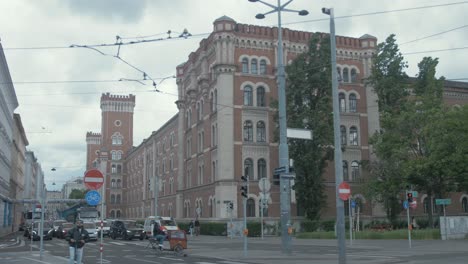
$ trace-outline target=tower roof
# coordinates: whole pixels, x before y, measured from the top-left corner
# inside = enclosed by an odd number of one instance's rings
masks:
[[[225,15],[223,15],[223,16],[215,20],[214,23],[222,21],[228,21],[236,23],[237,22],[233,19]]]

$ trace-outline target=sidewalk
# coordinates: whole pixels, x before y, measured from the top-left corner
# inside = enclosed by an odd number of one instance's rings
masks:
[[[21,239],[20,238],[21,232],[14,232],[2,237],[0,237],[0,249],[6,247],[12,246],[20,243]]]

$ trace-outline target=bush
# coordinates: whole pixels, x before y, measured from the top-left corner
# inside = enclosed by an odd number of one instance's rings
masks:
[[[317,231],[317,230],[321,224],[317,221],[304,220],[301,224],[301,232],[312,232]]]
[[[201,222],[200,223],[200,233],[203,235],[222,236],[226,236],[227,234],[227,227],[226,223],[206,222],[205,223]],[[187,224],[187,228],[188,230],[188,226]]]
[[[261,223],[259,222],[247,222],[248,236],[251,237],[257,237],[261,236]]]
[[[325,220],[327,221],[322,221],[320,225],[321,229],[325,231],[334,231],[335,229],[335,220]]]

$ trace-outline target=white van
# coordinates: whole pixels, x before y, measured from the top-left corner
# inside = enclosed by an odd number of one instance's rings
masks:
[[[154,236],[153,235],[154,222],[157,221],[160,225],[165,233],[167,233],[167,231],[179,230],[179,228],[177,225],[175,220],[171,217],[154,216],[150,216],[146,218],[144,225],[144,231],[146,234],[146,238]]]

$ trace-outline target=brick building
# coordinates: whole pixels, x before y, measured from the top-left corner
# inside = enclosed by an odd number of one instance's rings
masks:
[[[242,198],[240,194],[240,176],[247,174],[251,180],[249,197],[247,201],[247,218],[260,216],[258,180],[264,177],[271,179],[274,168],[278,167],[278,143],[274,141],[275,123],[273,119],[275,112],[270,106],[271,101],[277,98],[276,70],[277,46],[277,28],[240,24],[228,17],[224,16],[214,21],[214,32],[200,42],[198,49],[189,54],[187,61],[176,68],[178,91],[178,113],[136,147],[132,148],[132,118],[135,96],[117,96],[106,94],[101,97],[101,107],[103,114],[101,133],[87,133],[88,168],[101,166],[106,172],[106,213],[108,217],[142,218],[149,215],[164,215],[187,219],[198,217],[212,219],[234,217],[242,217]],[[337,36],[337,68],[340,77],[339,98],[343,152],[343,179],[349,181],[362,216],[385,216],[381,207],[370,204],[359,187],[366,175],[361,166],[361,161],[374,159],[368,137],[379,129],[379,115],[376,95],[371,87],[364,85],[363,79],[369,76],[372,56],[376,51],[377,39],[367,34],[359,38]],[[299,54],[307,51],[309,40],[313,33],[283,29],[284,61],[289,63]],[[447,81],[444,95],[448,104],[466,104],[468,95],[468,85]],[[335,193],[334,166],[331,162],[325,176],[327,204],[322,217],[333,217],[335,213]],[[277,186],[272,186],[268,209],[263,212],[269,217],[279,217],[279,191]],[[296,205],[292,203],[292,216],[301,214]],[[229,202],[235,204],[232,214],[226,209]],[[465,196],[460,196],[460,204]]]

